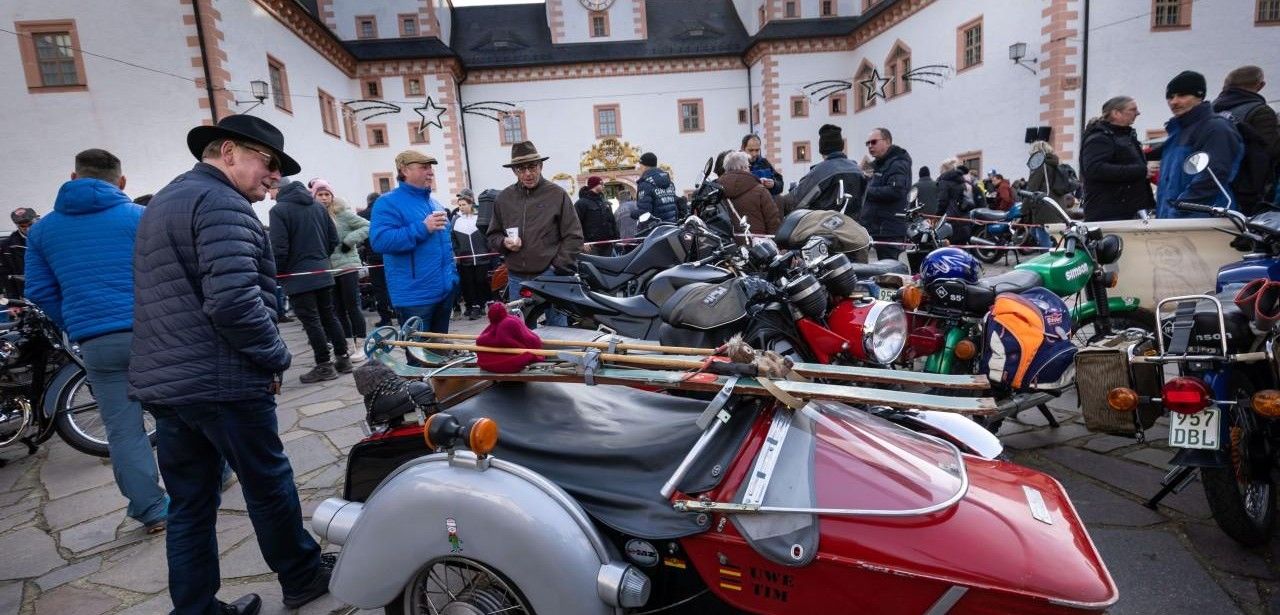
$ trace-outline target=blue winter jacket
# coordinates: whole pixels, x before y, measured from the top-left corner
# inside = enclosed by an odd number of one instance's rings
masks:
[[[142,402],[173,406],[273,399],[271,388],[274,375],[286,371],[292,358],[276,327],[275,265],[268,236],[245,196],[238,192],[218,168],[198,162],[192,170],[178,176],[152,198],[142,217],[134,250],[134,333],[129,369],[130,395]]]
[[[636,216],[647,212],[659,219],[666,222],[676,222],[679,214],[674,190],[671,190],[672,184],[670,176],[663,170],[656,168],[652,168],[644,172],[637,184],[638,189],[637,208]]]
[[[114,185],[98,179],[76,179],[63,184],[58,193],[53,212],[34,225],[29,233],[25,266],[25,295],[39,307],[76,342],[103,335],[132,329],[134,299],[132,257],[136,232],[144,210]]]
[[[1208,171],[1212,171],[1227,192],[1231,191],[1230,184],[1238,172],[1244,153],[1242,139],[1231,121],[1212,112],[1210,103],[1204,102],[1180,117],[1171,118],[1166,124],[1167,137],[1161,149],[1160,177],[1157,192],[1157,218],[1170,218],[1207,217],[1207,214],[1181,211],[1172,206],[1174,202],[1185,201],[1218,206],[1227,206],[1227,198],[1218,188]],[[1185,161],[1191,154],[1203,151],[1210,155],[1209,169],[1194,176],[1185,174],[1182,168]]]
[[[439,231],[429,232],[423,221],[431,212],[446,210],[431,197],[431,190],[401,183],[396,189],[381,196],[374,204],[369,238],[371,249],[383,255],[387,284],[392,303],[396,307],[426,306],[446,300],[458,285],[458,276],[453,254],[451,236],[451,222]]]

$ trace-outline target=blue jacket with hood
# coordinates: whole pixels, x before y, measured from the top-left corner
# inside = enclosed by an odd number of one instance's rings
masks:
[[[431,198],[431,190],[401,183],[396,189],[381,196],[374,204],[369,239],[371,248],[383,256],[388,289],[393,305],[397,307],[424,306],[446,301],[456,287],[459,279],[454,259],[451,236],[451,222],[436,232],[429,232],[422,220],[435,211],[445,211],[444,207]]]
[[[85,178],[68,181],[59,190],[53,212],[34,225],[29,234],[25,267],[27,298],[35,303],[76,342],[103,335],[132,330],[134,300],[133,252],[138,226],[144,210],[114,185],[101,180]]]
[[[675,192],[672,188],[672,182],[669,174],[658,168],[652,168],[644,172],[637,184],[638,188],[637,209],[636,217],[647,212],[659,219],[666,222],[676,222],[679,215]]]
[[[1230,184],[1237,174],[1244,154],[1243,141],[1231,121],[1212,112],[1210,103],[1203,102],[1180,117],[1171,118],[1166,124],[1167,137],[1161,149],[1160,175],[1157,193],[1157,218],[1207,217],[1209,215],[1183,211],[1174,207],[1173,202],[1184,201],[1217,206],[1227,206],[1227,198],[1218,188],[1208,171],[1212,171],[1227,192],[1231,192]],[[1183,163],[1189,155],[1203,151],[1210,155],[1209,170],[1193,176],[1183,172]]]

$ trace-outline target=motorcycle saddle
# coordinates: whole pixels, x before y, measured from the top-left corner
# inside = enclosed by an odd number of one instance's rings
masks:
[[[1014,270],[998,275],[981,278],[974,284],[966,285],[965,310],[972,313],[986,313],[994,303],[996,296],[1001,293],[1010,292],[1016,293],[1031,289],[1042,285],[1042,278],[1035,272],[1023,270]]]
[[[910,274],[908,265],[896,259],[881,259],[876,261],[868,263],[851,263],[852,270],[859,280],[870,278],[880,275],[887,274]]]
[[[698,515],[676,512],[659,491],[701,435],[695,424],[707,402],[619,386],[560,383],[527,383],[501,382],[447,411],[464,424],[473,418],[487,417],[497,421],[501,432],[494,456],[527,467],[550,479],[578,501],[595,520],[624,534],[649,539],[670,539],[708,531],[709,525],[698,523]],[[749,431],[756,401],[735,399],[728,402],[732,416],[723,436],[715,440],[678,487],[682,493],[701,493],[716,486]]]
[[[629,252],[621,256],[613,257],[595,255],[583,253],[578,256],[579,267],[581,268],[583,264],[589,264],[605,274],[617,274],[625,271],[627,266],[635,259],[640,250],[636,249]]]
[[[606,308],[635,318],[656,318],[659,312],[658,307],[651,302],[643,295],[624,297],[616,297],[592,292],[591,298]]]
[[[987,208],[978,208],[971,211],[971,217],[975,220],[986,222],[998,222],[1005,221],[1009,212]]]

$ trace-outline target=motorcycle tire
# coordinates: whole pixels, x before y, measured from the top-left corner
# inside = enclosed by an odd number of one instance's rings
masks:
[[[109,458],[109,452],[106,435],[96,401],[93,397],[84,371],[80,370],[63,384],[60,390],[47,392],[57,400],[57,411],[54,421],[55,430],[68,445],[80,452],[98,457]],[[155,447],[157,440],[155,422],[153,416],[143,411],[143,421],[151,446]]]
[[[446,556],[429,562],[414,576],[395,600],[384,607],[385,615],[403,615],[407,613],[476,612],[499,612],[512,615],[530,615],[534,612],[519,588],[499,571],[477,561],[457,556]],[[461,587],[441,587],[441,577],[446,585],[453,585],[456,577]]]
[[[993,264],[1001,260],[1004,255],[1004,250],[994,249],[973,248],[974,255],[981,261],[988,264]],[[973,235],[974,237],[982,239],[997,245],[1001,243],[989,234],[985,226],[979,226],[978,230]]]
[[[1110,315],[1112,323],[1112,332],[1120,331],[1131,328],[1137,328],[1147,333],[1155,334],[1155,314],[1148,308],[1138,308],[1129,312],[1117,312]],[[1072,338],[1076,346],[1081,347],[1087,346],[1091,339],[1097,335],[1095,325],[1097,318],[1096,313],[1077,322],[1073,323]]]
[[[1232,424],[1229,430],[1229,440],[1223,444],[1230,447],[1230,465],[1223,467],[1204,467],[1200,469],[1200,477],[1213,518],[1223,532],[1240,544],[1249,548],[1268,543],[1276,521],[1276,485],[1270,474],[1270,465],[1266,449],[1265,434],[1257,424],[1255,416],[1232,413]],[[1233,383],[1236,399],[1248,399],[1255,389],[1249,378],[1243,375]]]

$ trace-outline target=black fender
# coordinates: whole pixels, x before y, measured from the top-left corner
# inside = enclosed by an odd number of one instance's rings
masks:
[[[79,363],[72,361],[63,365],[52,377],[42,393],[41,408],[46,418],[52,420],[59,410],[59,400],[61,396],[61,391],[77,377],[83,377],[84,370]]]

